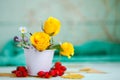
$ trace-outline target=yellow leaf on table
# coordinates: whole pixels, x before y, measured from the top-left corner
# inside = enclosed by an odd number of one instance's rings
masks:
[[[80,69],[80,71],[88,73],[107,73],[105,72],[91,68],[87,67],[85,68]]]
[[[7,73],[0,73],[0,77],[15,77],[15,74]]]
[[[91,69],[90,67],[86,67],[79,70],[85,72],[92,70]]]
[[[79,79],[84,78],[84,76],[80,74],[76,73],[71,73],[61,76],[62,78],[73,79]]]

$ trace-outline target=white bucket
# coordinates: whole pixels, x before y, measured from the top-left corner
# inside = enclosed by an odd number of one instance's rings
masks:
[[[47,72],[51,69],[52,65],[52,62],[54,54],[54,50],[45,50],[41,52],[40,52],[36,50],[32,47],[33,48],[25,49],[24,50],[24,51],[26,59],[26,65],[28,72],[29,75],[33,76],[37,76],[37,74],[39,71],[43,71]]]

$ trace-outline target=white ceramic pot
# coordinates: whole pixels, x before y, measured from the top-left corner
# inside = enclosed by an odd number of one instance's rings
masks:
[[[54,50],[45,50],[41,52],[40,52],[36,50],[32,47],[33,48],[25,49],[24,50],[24,51],[26,59],[26,65],[28,72],[29,75],[33,76],[37,76],[37,73],[40,71],[45,71],[46,72],[50,70],[52,66],[52,62],[54,54]]]

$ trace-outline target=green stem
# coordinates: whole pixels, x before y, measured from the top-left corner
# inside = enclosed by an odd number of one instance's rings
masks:
[[[26,44],[26,42],[24,40],[25,36],[23,32],[22,34],[22,38],[23,44],[27,45]]]
[[[53,45],[54,44],[53,37],[51,37],[51,44]]]

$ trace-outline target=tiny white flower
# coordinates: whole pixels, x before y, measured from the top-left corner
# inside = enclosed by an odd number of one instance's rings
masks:
[[[27,31],[26,27],[20,27],[19,29],[21,33],[27,33]]]

